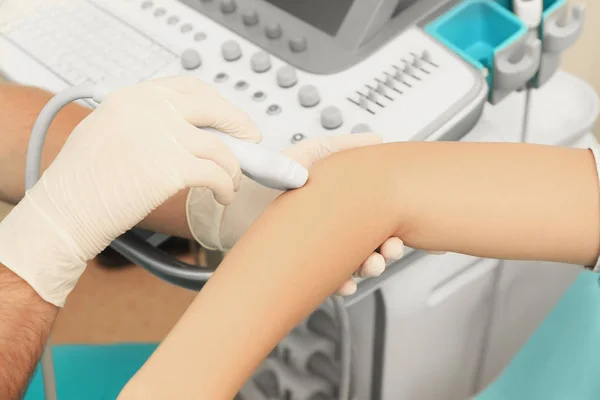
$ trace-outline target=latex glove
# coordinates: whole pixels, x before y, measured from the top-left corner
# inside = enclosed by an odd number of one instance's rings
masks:
[[[0,225],[0,262],[29,283],[43,299],[60,307],[84,270],[87,262],[109,245],[111,241],[134,226],[164,201],[186,187],[202,187],[214,194],[217,202],[230,204],[240,183],[241,173],[238,162],[230,150],[213,135],[193,126],[210,126],[235,136],[255,142],[261,139],[260,132],[247,115],[222,98],[212,87],[193,77],[175,77],[155,80],[120,89],[110,94],[101,105],[75,128],[60,153],[38,182]]]
[[[240,188],[232,204],[224,206],[215,201],[209,190],[202,188],[192,189],[188,195],[186,208],[189,228],[196,240],[206,249],[226,251],[232,248],[233,246],[272,201],[283,192],[266,188],[243,176],[241,182]],[[381,138],[374,134],[353,134],[349,135],[324,137],[306,140],[288,148],[282,152],[308,169],[316,162],[336,152],[353,148],[381,143]],[[404,248],[402,241],[398,238],[391,238],[381,246],[378,252],[373,253],[357,270],[356,276],[365,277],[374,277],[379,275],[385,270],[386,262],[401,258]],[[356,282],[350,278],[337,293],[345,295],[352,294],[356,289]]]

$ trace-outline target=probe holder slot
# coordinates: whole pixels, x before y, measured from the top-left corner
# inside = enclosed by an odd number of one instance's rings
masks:
[[[426,32],[435,38],[483,73],[487,73],[486,80],[489,88],[488,101],[493,104],[497,104],[512,92],[522,87],[535,76],[540,62],[541,54],[541,41],[529,38],[527,34],[527,28],[517,17],[504,7],[492,0],[466,0],[439,17],[425,27]]]
[[[542,51],[540,63],[538,71],[531,82],[533,87],[538,88],[545,84],[558,71],[560,64],[561,54],[569,48],[578,40],[582,33],[584,24],[585,14],[585,6],[582,4],[569,5],[567,0],[543,0],[543,10],[542,19],[539,28],[539,37],[542,42]],[[500,5],[513,13],[513,4],[512,0],[494,0]]]
[[[556,73],[559,68],[562,53],[572,46],[581,36],[583,29],[585,17],[585,6],[581,4],[569,5],[566,0],[545,0],[544,3],[545,8],[539,34],[542,39],[542,53],[539,70],[533,81],[533,86],[537,88],[543,85]]]

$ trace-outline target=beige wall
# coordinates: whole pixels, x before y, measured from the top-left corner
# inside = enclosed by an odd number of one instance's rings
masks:
[[[585,29],[583,35],[576,45],[565,54],[563,58],[563,69],[576,75],[581,77],[590,83],[600,94],[600,0],[570,0],[570,3],[582,3],[586,5],[586,18]],[[596,124],[596,136],[600,139],[600,124]]]

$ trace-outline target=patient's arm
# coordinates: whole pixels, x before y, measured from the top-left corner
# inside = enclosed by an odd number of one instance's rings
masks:
[[[491,257],[535,259],[590,264],[595,260],[600,242],[600,210],[597,176],[590,151],[527,145],[499,144],[405,143],[376,146],[347,151],[327,158],[312,168],[309,182],[305,187],[282,195],[258,220],[227,256],[221,266],[162,344],[122,392],[120,399],[197,398],[215,400],[230,399],[281,338],[347,279],[358,264],[389,236],[397,235],[412,247],[460,252]]]
[[[37,88],[5,83],[0,83],[0,201],[17,204],[24,195],[25,169],[25,163],[27,147],[32,127],[40,111],[51,98],[52,94]],[[143,221],[138,226],[151,230],[191,238],[185,213],[187,190],[181,192],[160,206]],[[42,169],[45,170],[58,154],[71,132],[91,111],[77,104],[70,104],[61,111],[51,125],[45,142],[42,161]]]

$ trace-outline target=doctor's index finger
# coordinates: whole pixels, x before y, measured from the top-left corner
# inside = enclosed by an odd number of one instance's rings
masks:
[[[163,89],[173,106],[189,123],[198,127],[210,127],[238,138],[257,143],[261,141],[263,135],[249,115],[226,99],[220,94],[216,88],[197,78],[189,76],[180,76],[156,79],[148,82],[152,86]]]

